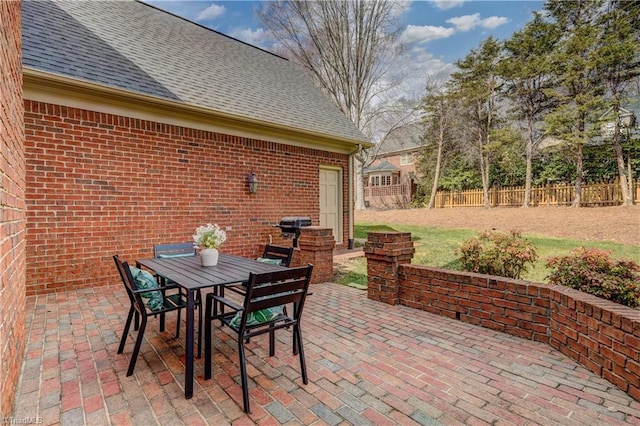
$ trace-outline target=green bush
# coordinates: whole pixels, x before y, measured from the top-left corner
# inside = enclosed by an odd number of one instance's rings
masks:
[[[593,248],[577,248],[568,255],[555,257],[548,260],[546,266],[553,271],[547,277],[550,284],[557,284],[567,286],[608,300],[635,308],[640,307],[640,266],[632,260],[613,260],[608,252]]]
[[[465,241],[455,252],[462,269],[466,271],[519,279],[522,273],[526,271],[527,265],[535,263],[538,257],[533,243],[523,238],[519,232],[513,231],[506,233],[498,231],[483,231],[473,238]]]

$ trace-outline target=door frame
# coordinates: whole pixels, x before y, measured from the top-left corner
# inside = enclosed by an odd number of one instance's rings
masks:
[[[336,245],[343,244],[344,240],[344,214],[343,210],[344,200],[344,190],[343,186],[344,172],[343,168],[335,166],[325,165],[319,165],[319,176],[322,171],[337,172],[337,183],[338,187],[336,192],[337,196],[337,207],[339,220],[338,221],[338,229],[337,231],[338,235],[334,235]],[[319,183],[319,190],[318,195],[320,195],[320,180]]]

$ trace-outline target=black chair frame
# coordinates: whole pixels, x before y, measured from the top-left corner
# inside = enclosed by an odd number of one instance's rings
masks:
[[[299,356],[302,379],[305,385],[308,381],[300,322],[309,285],[313,266],[307,266],[281,271],[259,274],[251,274],[242,306],[220,295],[210,293],[206,296],[205,331],[205,381],[212,377],[212,340],[211,325],[214,320],[220,320],[222,324],[227,326],[239,335],[237,339],[243,397],[243,408],[246,413],[250,413],[249,394],[244,345],[249,338],[263,334],[269,333],[269,356],[275,356],[275,331],[284,328],[293,328],[293,353]],[[247,325],[247,319],[250,314],[262,309],[283,306],[290,303],[294,305],[292,316],[287,315],[285,311],[272,320],[267,322],[254,325]],[[241,315],[240,323],[237,328],[231,325],[232,320],[237,312]],[[231,311],[222,310],[226,305]]]
[[[268,259],[281,260],[280,266],[289,267],[293,256],[294,251],[294,247],[283,247],[266,244],[263,253],[261,257]],[[246,291],[246,283],[238,283],[236,284],[226,286],[226,288],[235,292],[241,295],[244,295]],[[224,297],[224,289],[221,288],[220,295]]]
[[[154,258],[166,257],[187,256],[196,256],[196,250],[193,242],[186,242],[184,243],[179,243],[157,244],[154,247]]]
[[[185,242],[183,243],[172,243],[156,244],[154,247],[154,258],[163,258],[190,256],[196,256],[196,249],[193,242]],[[202,354],[202,323],[203,319],[202,298],[202,294],[201,290],[197,290],[195,300],[195,306],[198,311],[198,348],[197,357],[200,358]],[[174,283],[170,282],[161,282],[165,285],[171,285]],[[160,281],[165,281],[160,277]]]
[[[294,248],[292,247],[283,247],[266,244],[263,253],[261,257],[270,259],[281,260],[280,266],[289,267],[293,256]]]
[[[136,328],[138,332],[133,351],[127,372],[127,376],[132,376],[139,353],[147,323],[147,319],[150,315],[154,317],[159,316],[163,317],[165,313],[173,311],[178,311],[176,337],[179,337],[181,310],[187,307],[186,300],[181,292],[173,294],[167,295],[165,291],[179,287],[171,286],[160,287],[156,290],[151,291],[161,291],[163,298],[163,308],[152,311],[146,306],[141,294],[150,291],[149,289],[138,289],[127,262],[121,260],[116,253],[113,258],[131,303],[124,329],[120,341],[117,353],[119,354],[123,353],[124,348],[131,324],[135,314],[136,318],[140,318],[140,326]]]

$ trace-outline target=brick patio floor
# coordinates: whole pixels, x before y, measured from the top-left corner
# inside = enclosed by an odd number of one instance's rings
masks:
[[[316,284],[305,308],[303,330],[310,381],[305,387],[300,380],[298,359],[290,354],[290,332],[279,332],[276,358],[267,358],[267,336],[252,339],[247,352],[252,414],[246,417],[242,411],[235,337],[215,326],[214,380],[204,381],[202,360],[195,363],[194,398],[186,400],[183,393],[184,327],[180,339],[174,339],[175,316],[167,317],[167,332],[158,333],[158,321],[151,318],[134,375],[126,378],[125,374],[134,339],[130,336],[124,355],[115,353],[129,304],[121,286],[103,287],[28,298],[27,316],[28,342],[13,418],[41,420],[42,424],[83,425],[275,424],[306,425],[383,425],[392,424],[597,425],[640,424],[640,403],[548,346],[404,307],[384,305],[367,299],[364,291],[335,284]]]

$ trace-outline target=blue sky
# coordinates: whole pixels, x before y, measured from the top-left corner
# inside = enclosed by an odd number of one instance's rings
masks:
[[[532,13],[542,9],[544,1],[518,1],[435,0],[431,1],[406,1],[406,11],[401,15],[402,31],[401,40],[406,44],[410,58],[403,68],[410,77],[406,79],[407,90],[420,90],[429,74],[449,74],[454,68],[454,62],[465,57],[471,49],[475,48],[490,35],[500,39],[507,38],[514,32],[522,28],[532,17]],[[145,0],[150,4],[243,41],[268,50],[273,43],[253,12],[262,4],[258,1],[189,1]]]

